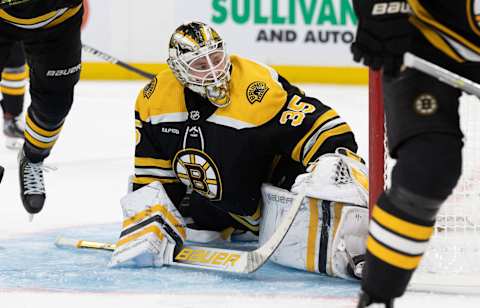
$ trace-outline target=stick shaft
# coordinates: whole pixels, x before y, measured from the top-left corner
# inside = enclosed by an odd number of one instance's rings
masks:
[[[96,56],[108,62],[119,66],[135,73],[148,79],[152,79],[156,76],[153,74],[137,68],[122,61],[108,54],[88,45],[84,44],[82,44],[82,49],[87,52]]]
[[[427,74],[438,79],[443,82],[452,86],[460,89],[470,94],[480,97],[480,85],[468,79],[447,70],[437,65],[416,56],[412,54],[407,52],[404,56],[404,64],[408,67],[414,68]]]

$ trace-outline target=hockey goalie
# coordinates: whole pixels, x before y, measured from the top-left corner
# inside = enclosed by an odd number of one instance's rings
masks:
[[[134,263],[138,266],[159,266],[168,265],[178,258],[185,241],[220,244],[224,241],[257,240],[260,246],[270,238],[292,204],[295,195],[305,196],[293,224],[270,260],[285,266],[347,279],[360,279],[368,227],[368,211],[367,207],[368,185],[366,165],[356,153],[357,147],[353,133],[347,123],[331,108],[300,90],[268,66],[234,55],[227,55],[224,42],[215,30],[200,21],[179,26],[170,38],[168,69],[158,74],[138,95],[135,108],[136,143],[135,156],[135,174],[131,178],[130,192],[121,200],[124,219],[121,233],[111,260],[111,267]]]

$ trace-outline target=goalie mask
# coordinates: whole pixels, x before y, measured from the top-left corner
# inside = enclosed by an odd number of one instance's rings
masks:
[[[231,62],[225,50],[223,41],[215,30],[206,24],[199,22],[192,22],[178,27],[171,37],[169,45],[169,55],[167,62],[170,68],[181,83],[193,91],[205,97],[213,104],[218,107],[226,107],[230,102],[230,96],[229,87]]]

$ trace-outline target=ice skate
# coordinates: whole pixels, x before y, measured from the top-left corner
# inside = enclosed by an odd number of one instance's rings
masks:
[[[44,169],[43,162],[35,163],[30,162],[25,155],[23,150],[20,150],[18,158],[20,191],[22,202],[24,207],[29,214],[29,220],[33,220],[33,215],[39,213],[42,209],[44,205],[46,195],[45,190],[43,174]]]
[[[5,144],[8,149],[16,150],[20,149],[23,145],[24,141],[24,131],[20,126],[18,122],[18,117],[16,118],[4,118],[3,131],[6,138]]]

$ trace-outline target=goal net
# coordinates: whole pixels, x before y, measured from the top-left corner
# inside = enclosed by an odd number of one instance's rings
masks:
[[[480,101],[474,96],[463,95],[461,99],[460,112],[462,130],[465,136],[465,145],[463,151],[463,166],[462,175],[457,186],[440,211],[435,227],[435,231],[423,259],[412,280],[410,289],[430,291],[464,293],[480,293],[480,120]],[[370,204],[375,204],[377,198],[383,189],[388,187],[390,172],[395,162],[389,157],[386,148],[387,141],[385,135],[383,103],[383,96],[381,86],[381,74],[370,71],[369,76],[369,161],[370,183]]]

